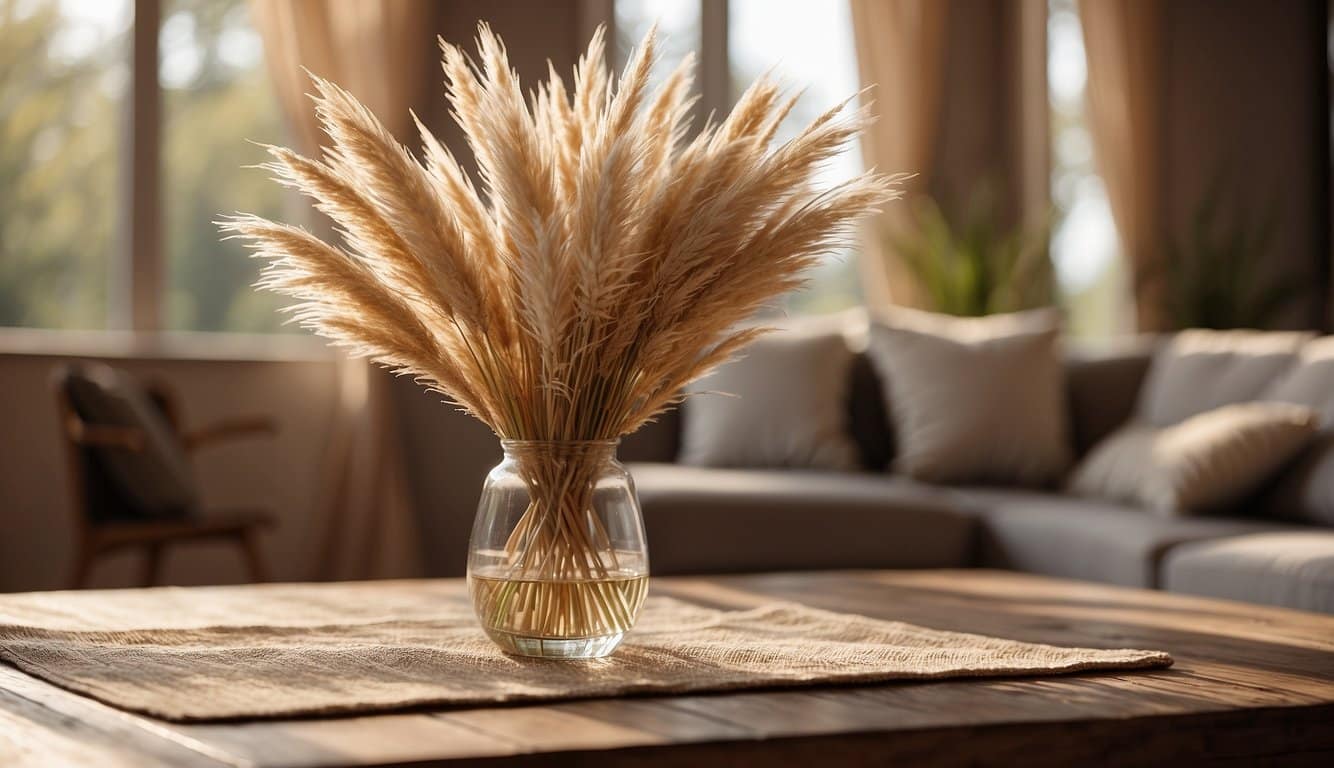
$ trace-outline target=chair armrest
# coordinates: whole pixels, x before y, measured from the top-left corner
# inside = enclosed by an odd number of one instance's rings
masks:
[[[141,430],[131,427],[89,424],[77,419],[71,421],[68,425],[69,438],[78,445],[93,447],[115,447],[137,452],[144,448],[145,435]]]
[[[209,444],[245,437],[276,434],[278,430],[275,421],[268,417],[259,416],[225,419],[184,434],[183,439],[186,449],[191,451]]]

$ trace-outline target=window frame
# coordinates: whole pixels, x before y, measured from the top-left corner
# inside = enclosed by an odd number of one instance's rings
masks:
[[[732,108],[729,40],[729,12],[730,0],[696,0],[699,6],[700,34],[696,82],[699,89],[699,101],[696,106],[697,114],[704,117],[711,115],[720,120]],[[606,27],[608,40],[617,41],[615,0],[583,0],[581,15],[592,23],[586,23],[587,38],[599,22]],[[617,71],[624,66],[623,52],[613,46],[612,62]],[[696,120],[694,125],[701,126],[703,121]]]
[[[41,349],[78,355],[159,353],[174,358],[186,356],[272,359],[274,354],[306,358],[328,349],[318,337],[276,334],[170,330],[166,326],[168,262],[164,233],[165,223],[163,192],[163,89],[159,80],[159,42],[164,0],[133,0],[126,56],[130,74],[118,129],[122,158],[118,186],[122,192],[115,204],[116,237],[107,269],[107,314],[104,329],[84,330],[49,328],[0,327],[0,353],[31,354]],[[699,107],[703,115],[724,116],[731,107],[728,38],[728,0],[698,0],[700,7]],[[615,0],[580,0],[577,7],[578,25],[589,37],[598,24],[604,24],[614,40]]]
[[[321,339],[308,335],[167,329],[166,319],[168,260],[164,234],[165,216],[163,193],[163,88],[159,80],[160,35],[164,0],[133,0],[127,43],[122,54],[129,67],[129,78],[117,127],[117,142],[122,158],[116,185],[121,193],[114,204],[116,233],[107,268],[107,303],[104,327],[97,329],[0,327],[0,355],[52,354],[88,357],[147,357],[173,359],[284,360],[328,359],[338,356]]]

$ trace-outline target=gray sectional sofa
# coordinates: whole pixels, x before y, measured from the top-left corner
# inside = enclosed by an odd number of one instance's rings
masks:
[[[882,471],[842,472],[706,468],[676,464],[681,418],[671,414],[626,439],[620,454],[631,468],[644,509],[654,573],[670,574],[840,568],[994,567],[1137,587],[1160,589],[1334,613],[1334,529],[1283,521],[1274,514],[1266,491],[1225,517],[1162,517],[1132,506],[1072,496],[1056,490],[926,485]],[[1065,372],[1075,452],[1080,455],[1131,417],[1153,354],[1148,343],[1112,352],[1068,355]],[[848,418],[866,467],[881,467],[892,454],[893,442],[872,367],[860,358],[854,367]]]

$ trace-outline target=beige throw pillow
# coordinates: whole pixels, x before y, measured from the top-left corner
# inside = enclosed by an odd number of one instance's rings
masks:
[[[1256,400],[1266,388],[1296,362],[1301,348],[1314,335],[1304,332],[1272,332],[1241,330],[1226,331],[1194,329],[1178,333],[1156,353],[1143,387],[1139,408],[1140,418],[1151,425],[1167,426],[1225,405]]]
[[[854,355],[843,333],[821,322],[805,328],[770,332],[749,345],[739,358],[725,364],[687,389],[691,396],[683,406],[681,463],[697,466],[850,470],[859,467],[858,453],[847,424],[850,373]]]
[[[1204,512],[1237,501],[1261,485],[1304,448],[1315,432],[1316,416],[1310,408],[1291,404],[1254,402],[1230,405],[1194,416],[1174,426],[1160,427],[1138,422],[1128,425],[1098,444],[1077,468],[1068,486],[1077,494],[1134,502],[1161,514],[1174,515]]]
[[[1040,310],[979,318],[962,318],[898,309],[885,315],[871,326],[868,353],[884,383],[887,406],[894,422],[898,452],[893,468],[912,477],[935,482],[987,482],[1042,485],[1059,478],[1070,462],[1065,385],[1059,346],[1060,314],[1055,310]]]

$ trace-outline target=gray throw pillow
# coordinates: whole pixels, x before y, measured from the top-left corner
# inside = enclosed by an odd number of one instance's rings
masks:
[[[987,482],[1044,486],[1060,477],[1071,461],[1064,372],[1059,348],[1060,314],[1055,310],[1040,310],[978,318],[960,318],[895,308],[871,326],[868,354],[883,379],[887,407],[894,422],[897,453],[893,468],[913,478],[935,482]]]
[[[1256,490],[1302,450],[1315,433],[1315,416],[1309,408],[1290,404],[1253,402],[1225,406],[1190,418],[1176,425],[1161,427],[1137,422],[1127,425],[1100,443],[1077,468],[1068,486],[1075,494],[1133,502],[1166,516],[1206,512],[1228,506]]]
[[[854,354],[842,331],[823,326],[773,331],[746,347],[741,357],[723,365],[688,388],[689,397],[682,409],[683,426],[681,462],[694,466],[851,470],[859,467],[859,453],[847,426],[850,375]]]
[[[110,446],[96,446],[88,449],[91,458],[99,463],[125,503],[119,507],[145,518],[172,518],[194,513],[197,505],[197,488],[183,446],[162,412],[139,384],[126,374],[106,366],[97,365],[80,368],[67,376],[66,385],[71,404],[82,420],[89,424],[129,428],[143,436],[139,450]]]
[[[1322,430],[1334,431],[1334,335],[1310,341],[1302,347],[1296,363],[1266,389],[1261,399],[1305,405],[1319,412]]]
[[[1264,400],[1293,403],[1311,407],[1319,414],[1321,434],[1280,477],[1266,496],[1265,507],[1274,516],[1299,522],[1334,526],[1334,335],[1311,341],[1304,346],[1298,363],[1275,382],[1263,395]]]
[[[1255,400],[1275,380],[1296,362],[1301,348],[1314,335],[1304,332],[1270,332],[1241,330],[1223,331],[1194,329],[1180,332],[1155,353],[1139,402],[1139,415],[1142,421],[1155,426],[1167,426],[1225,405]]]

